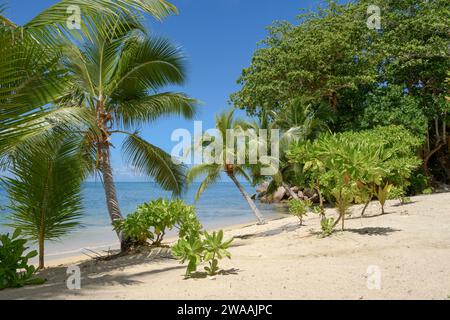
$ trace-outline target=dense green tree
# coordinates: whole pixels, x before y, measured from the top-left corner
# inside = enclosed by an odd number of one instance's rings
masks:
[[[411,124],[411,129],[417,134],[422,133],[428,137],[422,151],[424,171],[430,176],[429,162],[435,169],[438,159],[441,164],[432,172],[441,177],[450,157],[445,147],[448,143],[449,106],[445,101],[446,84],[445,80],[450,64],[450,53],[448,49],[450,42],[448,23],[450,12],[447,0],[426,1],[416,0],[381,0],[376,3],[381,13],[381,25],[379,29],[369,29],[367,25],[369,5],[375,5],[370,1],[361,0],[342,4],[331,1],[323,8],[299,16],[299,24],[295,25],[279,21],[269,28],[269,34],[255,53],[250,66],[244,70],[238,81],[242,86],[241,90],[231,96],[231,102],[237,107],[244,109],[250,114],[256,114],[263,110],[280,112],[296,97],[317,106],[326,103],[336,111],[336,121],[332,129],[339,131],[361,128],[361,119],[365,128],[382,124],[406,124],[417,110],[417,116]],[[427,123],[423,124],[424,116]],[[402,113],[401,117],[395,116]]]

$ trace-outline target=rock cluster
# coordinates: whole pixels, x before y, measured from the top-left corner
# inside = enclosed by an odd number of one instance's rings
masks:
[[[271,194],[267,192],[269,185],[270,184],[266,181],[259,185],[256,190],[257,194],[254,195],[253,199],[259,199],[263,203],[279,203],[287,201],[293,199],[293,194],[297,196],[301,200],[310,200],[318,204],[319,200],[317,191],[313,189],[307,188],[301,188],[296,186],[290,187],[290,192],[283,186],[279,187],[276,191]]]

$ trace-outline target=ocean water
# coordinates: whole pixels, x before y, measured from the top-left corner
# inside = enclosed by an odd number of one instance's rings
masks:
[[[78,255],[83,252],[88,254],[90,249],[98,252],[119,247],[117,237],[112,229],[106,207],[102,182],[86,182],[83,187],[84,207],[82,222],[82,226],[67,236],[59,240],[46,243],[46,260],[58,259]],[[200,200],[195,204],[197,215],[205,228],[212,229],[244,223],[250,223],[255,221],[254,216],[247,203],[233,183],[222,182],[213,185],[204,192]],[[161,197],[170,199],[170,193],[163,191],[154,182],[118,182],[116,186],[120,205],[124,215],[132,213],[139,204]],[[287,214],[286,208],[279,205],[260,204],[257,200],[256,204],[267,219],[280,217]],[[0,189],[0,223],[5,223],[8,212],[5,208],[9,202],[5,190]],[[194,196],[199,184],[193,184],[182,197],[188,204],[194,204]],[[256,193],[249,183],[242,183],[245,189],[251,194]],[[8,228],[0,224],[0,233],[9,232]]]

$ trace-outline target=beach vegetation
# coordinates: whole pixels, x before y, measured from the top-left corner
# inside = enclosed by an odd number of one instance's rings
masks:
[[[230,154],[233,157],[238,154],[237,146],[234,142],[231,149],[227,143],[222,143],[220,148],[214,148],[213,158],[218,160],[197,165],[193,167],[188,171],[187,177],[187,181],[190,185],[197,179],[202,178],[201,182],[194,199],[198,201],[204,191],[210,186],[220,180],[223,172],[234,183],[254,214],[259,224],[264,224],[265,220],[251,197],[239,181],[238,177],[242,178],[253,185],[255,184],[250,173],[254,165],[246,163],[245,164],[229,163]],[[216,128],[222,138],[227,137],[227,130],[235,130],[235,132],[241,132],[252,126],[249,123],[234,116],[234,110],[233,110],[216,115]],[[210,141],[205,141],[201,140],[199,145],[194,145],[193,149],[201,147],[202,148],[214,142]]]
[[[308,211],[311,209],[312,205],[311,201],[307,200],[294,199],[289,201],[289,212],[290,214],[295,216],[299,219],[301,227],[303,224],[303,220],[305,216],[307,216]]]
[[[330,236],[333,232],[335,223],[335,219],[333,218],[323,218],[320,223],[322,232],[322,235],[325,237]]]
[[[450,180],[448,139],[449,125],[448,82],[448,72],[450,64],[450,51],[444,50],[449,44],[447,20],[449,13],[447,0],[425,1],[418,0],[402,1],[381,0],[376,3],[382,13],[381,29],[367,29],[367,8],[370,3],[364,0],[341,3],[330,1],[325,5],[300,15],[298,23],[275,21],[268,29],[268,36],[260,44],[247,68],[243,69],[238,82],[242,87],[230,97],[233,106],[246,111],[248,115],[273,114],[282,118],[293,101],[303,101],[315,111],[324,105],[333,111],[333,121],[326,123],[332,132],[358,131],[393,125],[405,126],[420,141],[416,154],[422,159],[421,169],[428,179],[427,183],[446,183]],[[409,192],[416,192],[412,187]]]
[[[8,234],[0,234],[0,290],[7,288],[15,288],[35,284],[42,284],[45,280],[38,278],[33,278],[36,271],[34,266],[29,264],[29,260],[37,256],[38,254],[36,250],[29,251],[27,246],[27,240],[21,237],[21,230],[16,228],[12,235]]]
[[[9,169],[13,176],[3,178],[2,180],[10,201],[6,209],[8,221],[7,226],[14,228],[21,228],[23,236],[38,244],[39,270],[44,268],[45,242],[59,240],[79,227],[83,209],[82,202],[82,183],[89,172],[89,168],[84,159],[84,151],[79,147],[81,142],[77,139],[60,138],[57,140],[47,140],[36,142],[35,146],[30,150],[21,149],[16,151],[17,156],[14,160],[14,165]]]
[[[173,163],[169,154],[160,148],[143,139],[138,130],[142,125],[152,123],[163,115],[175,115],[190,118],[195,114],[196,101],[183,93],[165,90],[169,85],[183,85],[186,76],[185,57],[181,49],[166,39],[150,36],[145,26],[142,13],[148,13],[160,20],[178,10],[166,1],[95,1],[77,1],[89,26],[73,30],[67,27],[67,11],[70,1],[63,0],[39,14],[22,28],[12,24],[2,24],[1,34],[11,45],[2,47],[5,54],[0,66],[7,74],[2,79],[2,108],[0,112],[0,131],[2,138],[0,145],[1,164],[9,169],[15,163],[11,160],[17,148],[32,148],[36,139],[54,140],[54,134],[65,134],[70,137],[81,136],[80,144],[86,151],[86,159],[91,161],[91,173],[100,175],[103,182],[107,208],[112,223],[123,219],[118,199],[111,162],[112,137],[119,134],[124,136],[122,147],[125,161],[133,166],[137,172],[151,177],[164,189],[178,195],[182,193],[185,180],[184,168]],[[126,250],[126,242],[122,241],[122,234],[117,234],[122,244],[122,249]],[[31,76],[17,76],[23,74]]]
[[[302,182],[320,187],[320,191],[337,209],[339,216],[335,223],[341,222],[343,230],[345,226],[345,219],[351,205],[358,202],[365,202],[364,212],[372,198],[376,197],[382,206],[382,213],[390,191],[393,186],[403,189],[409,186],[412,173],[419,167],[421,162],[416,155],[417,148],[420,144],[420,139],[415,137],[411,132],[400,126],[390,126],[354,132],[350,131],[336,134],[326,134],[313,141],[304,141],[292,147],[289,156],[292,162],[299,164],[303,167],[303,173]]]
[[[228,250],[233,240],[231,239],[224,241],[224,234],[222,229],[220,231],[209,233],[205,231],[200,233],[196,236],[191,236],[184,239],[180,239],[172,249],[172,254],[183,263],[188,262],[186,273],[186,277],[188,277],[197,270],[199,264],[204,262],[209,264],[203,268],[209,276],[213,276],[219,273],[219,260],[226,258],[231,259],[231,255]]]
[[[115,222],[115,229],[123,234],[130,247],[137,247],[147,245],[150,241],[152,246],[161,246],[167,231],[177,228],[179,238],[186,238],[199,233],[202,227],[196,215],[194,207],[187,205],[181,200],[175,200],[171,201],[166,199],[159,199],[139,205],[136,211],[128,215],[126,219]]]

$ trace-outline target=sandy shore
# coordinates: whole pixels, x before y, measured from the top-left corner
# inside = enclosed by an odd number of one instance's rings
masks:
[[[414,197],[411,204],[400,206],[397,201],[390,201],[387,206],[387,215],[379,216],[379,206],[375,203],[371,204],[365,218],[359,219],[360,206],[353,207],[354,216],[346,223],[348,231],[338,232],[328,238],[321,238],[318,218],[312,214],[306,221],[304,227],[299,227],[297,219],[292,217],[271,221],[265,226],[250,225],[231,228],[225,233],[229,237],[234,236],[235,240],[231,249],[232,259],[219,263],[227,273],[211,279],[202,277],[184,280],[185,267],[170,258],[170,254],[165,250],[121,258],[110,261],[77,261],[82,273],[81,290],[68,290],[66,286],[66,265],[74,264],[73,257],[62,266],[53,267],[40,274],[49,280],[45,285],[0,291],[0,299],[450,299],[450,193]],[[381,289],[368,289],[368,269],[380,271]]]

